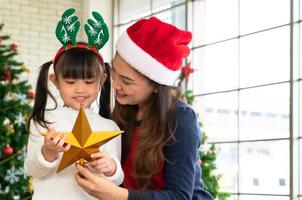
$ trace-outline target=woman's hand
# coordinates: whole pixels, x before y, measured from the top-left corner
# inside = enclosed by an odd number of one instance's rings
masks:
[[[70,149],[71,145],[69,142],[67,145],[64,145],[64,142],[67,137],[67,135],[61,132],[58,132],[55,137],[51,138],[55,135],[55,130],[53,129],[48,129],[48,133],[47,134],[44,138],[44,143],[42,147],[42,153],[45,159],[50,162],[55,161],[58,156],[59,152],[62,152],[67,151]]]
[[[88,167],[91,168],[92,168],[93,172],[100,173],[102,173],[107,176],[111,176],[115,173],[116,169],[116,165],[114,161],[109,155],[108,153],[104,152],[96,152],[98,153],[91,154],[91,158],[95,160],[92,161],[87,163]]]
[[[92,196],[93,196],[98,199],[107,200],[113,200],[111,199],[120,200],[127,200],[128,198],[128,190],[123,188],[119,187],[109,180],[103,175],[97,174],[95,174],[91,172],[86,168],[85,168],[78,164],[76,164],[76,167],[77,171],[75,175],[75,178],[80,187],[82,187],[86,192]]]

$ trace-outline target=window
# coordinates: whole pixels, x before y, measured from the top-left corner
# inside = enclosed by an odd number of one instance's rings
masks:
[[[302,3],[298,0],[144,0],[115,0],[115,40],[123,30],[140,18],[154,15],[181,28],[186,28],[193,33],[192,50],[190,58],[193,68],[197,69],[191,76],[187,87],[193,90],[195,97],[195,110],[200,113],[204,128],[210,143],[216,144],[220,150],[217,156],[217,168],[224,175],[220,180],[220,184],[223,190],[231,194],[231,200],[284,200],[302,198],[302,134],[300,130],[302,123],[302,102],[300,97],[302,93],[302,70],[301,66],[302,50],[302,33],[300,29],[302,18]]]
[[[253,181],[253,185],[258,186],[259,186],[259,179],[258,178],[254,178]]]

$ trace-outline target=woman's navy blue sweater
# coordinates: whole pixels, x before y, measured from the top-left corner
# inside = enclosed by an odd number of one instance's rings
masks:
[[[163,190],[153,190],[141,191],[129,189],[129,200],[206,200],[212,200],[214,199],[208,192],[203,189],[204,185],[201,176],[201,169],[198,162],[199,158],[198,154],[198,150],[201,144],[201,132],[196,113],[195,113],[191,107],[182,101],[178,100],[175,106],[175,119],[176,124],[175,135],[176,140],[174,143],[167,145],[164,149],[164,153],[166,160],[164,166],[164,174],[165,186]]]

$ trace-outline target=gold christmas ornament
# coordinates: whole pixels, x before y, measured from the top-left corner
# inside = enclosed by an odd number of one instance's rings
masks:
[[[28,73],[32,72],[31,71],[30,68],[27,67],[27,66],[23,64],[21,67],[22,70]]]
[[[31,193],[33,193],[33,179],[31,176],[29,179],[28,187],[28,191]]]
[[[14,132],[14,128],[13,124],[9,124],[5,125],[5,126],[7,130],[7,135],[12,135]]]
[[[86,162],[92,161],[92,158],[89,156],[93,153],[99,152],[99,147],[124,132],[122,131],[95,131],[91,130],[90,126],[85,113],[82,107],[81,107],[75,123],[73,127],[72,132],[65,132],[67,135],[66,143],[71,143],[71,148],[67,151],[63,153],[63,156],[58,167],[57,172],[58,173],[67,167],[74,163],[78,161],[82,166]],[[57,136],[55,133],[53,137]],[[43,133],[44,136],[47,133]]]

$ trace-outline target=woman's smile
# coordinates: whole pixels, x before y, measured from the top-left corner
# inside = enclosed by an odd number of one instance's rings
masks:
[[[124,98],[128,95],[126,95],[122,93],[116,92],[116,97],[122,99],[120,98]]]

